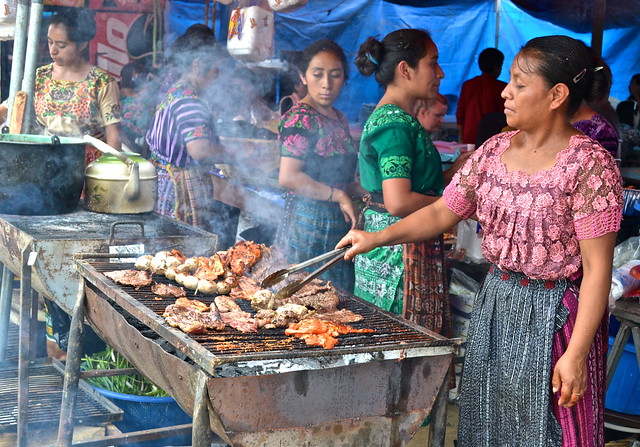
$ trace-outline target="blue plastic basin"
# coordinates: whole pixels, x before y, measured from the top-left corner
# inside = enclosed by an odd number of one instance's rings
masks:
[[[625,348],[613,376],[609,387],[606,394],[605,404],[605,408],[618,412],[633,415],[640,415],[640,371],[637,360],[635,347],[631,341],[625,345]],[[609,336],[609,349],[613,346],[614,336]]]
[[[172,397],[159,397],[139,396],[114,392],[92,386],[99,392],[124,411],[123,420],[113,423],[119,430],[125,433],[135,431],[152,429],[182,424],[192,423],[192,418],[184,412]],[[192,443],[190,434],[131,444],[126,446],[146,447],[165,446],[190,446]]]

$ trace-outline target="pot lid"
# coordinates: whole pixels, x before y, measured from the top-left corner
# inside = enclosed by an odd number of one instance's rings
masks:
[[[115,156],[108,154],[104,154],[89,164],[86,169],[85,175],[98,179],[127,180],[129,177],[129,167]],[[139,164],[139,170],[140,180],[157,178],[157,174],[155,166],[149,161],[138,154],[131,152],[123,152],[124,155],[134,162]]]
[[[27,144],[40,144],[38,145],[47,144],[51,145],[64,144],[72,144],[87,145],[81,138],[67,137],[62,137],[47,135],[25,134],[6,134],[0,133],[0,142],[20,143]]]

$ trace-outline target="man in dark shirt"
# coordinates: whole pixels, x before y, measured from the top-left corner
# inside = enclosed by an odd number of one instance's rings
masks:
[[[501,73],[504,60],[504,54],[496,48],[487,48],[480,53],[478,63],[482,74],[464,82],[461,91],[456,113],[457,122],[460,134],[460,142],[476,144],[480,120],[486,114],[494,112],[504,112],[504,100],[501,96],[502,90],[506,87],[506,83],[497,79]]]
[[[638,105],[640,101],[640,73],[639,73],[632,76],[628,89],[630,94],[628,99],[619,103],[616,109],[617,116],[621,124],[625,124],[634,128],[637,128],[640,120],[640,111]]]

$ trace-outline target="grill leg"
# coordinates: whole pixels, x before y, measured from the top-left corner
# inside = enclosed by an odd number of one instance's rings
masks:
[[[19,388],[18,399],[18,411],[17,438],[19,447],[26,447],[27,443],[28,412],[29,390],[29,364],[32,356],[31,349],[31,337],[32,333],[31,310],[34,303],[34,297],[38,295],[33,292],[31,285],[31,264],[29,266],[30,246],[26,246],[22,252],[21,282],[20,287],[20,317],[19,340],[19,354],[18,377]]]
[[[0,288],[0,362],[5,361],[6,356],[11,308],[11,304],[13,284],[13,274],[6,265],[0,264],[0,268],[2,269],[2,282]]]
[[[447,411],[448,397],[451,368],[449,368],[443,379],[443,381],[431,411],[431,421],[429,427],[430,435],[429,447],[444,447],[445,443],[445,437],[447,417]]]
[[[192,447],[210,447],[212,440],[211,431],[209,422],[208,407],[207,376],[200,370],[198,374],[195,396],[192,432]]]
[[[82,343],[84,324],[85,300],[84,283],[80,282],[79,288],[73,313],[70,328],[66,363],[64,376],[64,380],[57,444],[60,447],[70,446],[73,438],[74,424],[74,409],[80,375],[80,363],[82,351]]]

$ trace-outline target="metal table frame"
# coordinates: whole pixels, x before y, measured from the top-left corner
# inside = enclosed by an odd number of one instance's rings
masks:
[[[32,282],[34,267],[39,255],[40,246],[49,241],[42,237],[42,243],[38,240],[27,244],[21,249],[19,264],[19,272],[12,272],[6,263],[13,260],[15,266],[17,260],[12,258],[10,260],[0,259],[2,267],[2,281],[0,287],[0,362],[4,361],[7,346],[13,284],[13,273],[20,274],[20,296],[18,379],[19,386],[17,435],[18,447],[27,447],[27,437],[29,390],[28,385],[29,365],[35,358],[37,339],[35,335],[37,326],[38,300],[39,296]],[[205,240],[212,244],[211,249],[215,249],[217,240],[216,236],[181,222],[175,224],[192,230],[193,241],[187,242],[195,246],[196,241],[204,242]],[[110,238],[91,239],[91,246],[102,244],[113,244],[113,224]],[[69,312],[64,296],[47,296]],[[78,276],[75,295],[80,296],[84,294],[84,281]],[[77,253],[70,253],[62,254],[58,253],[69,266],[73,265],[73,256]],[[58,279],[65,282],[65,290],[63,295],[74,288],[69,282],[72,278],[66,277]],[[114,215],[113,219],[117,222],[128,217],[121,215]],[[154,214],[154,219],[173,221],[166,217]],[[19,216],[37,220],[40,216]],[[155,244],[161,238],[150,238]],[[89,218],[96,213],[85,212]],[[68,215],[61,215],[59,219],[65,219]],[[11,227],[15,227],[8,219],[7,222]],[[75,244],[71,243],[64,248],[71,247]],[[143,229],[141,238],[145,239]],[[193,237],[197,233],[200,237]],[[175,235],[166,235],[167,238]],[[85,211],[79,211],[84,215]],[[133,221],[123,223],[133,223]]]
[[[73,310],[65,372],[65,377],[57,443],[59,447],[72,446],[73,433],[74,403],[78,388],[78,383],[83,374],[80,369],[82,346],[82,338],[86,308],[86,292],[80,290]],[[213,376],[202,368],[197,367],[191,430],[192,430],[192,447],[210,447],[214,437],[232,446],[232,440],[226,435],[223,424],[218,414],[210,408],[210,397],[208,392],[207,383]],[[450,376],[450,367],[438,387],[438,392],[431,410],[430,436],[429,447],[443,447],[445,442]],[[127,440],[142,440],[138,437],[144,432],[134,432]],[[220,428],[218,436],[213,432],[211,423]],[[175,430],[183,430],[188,426],[174,426]],[[92,258],[91,254],[82,257]],[[103,445],[89,443],[84,445]],[[118,445],[116,441],[111,445]]]

